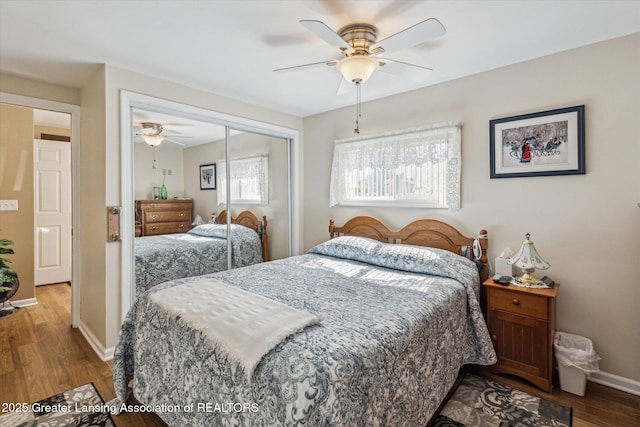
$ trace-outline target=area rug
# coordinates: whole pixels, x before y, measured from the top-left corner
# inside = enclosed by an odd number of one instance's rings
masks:
[[[454,393],[434,421],[431,427],[482,427],[486,426],[507,427],[570,427],[572,423],[572,409],[537,397],[490,380],[471,374],[466,374]]]
[[[33,403],[26,403],[4,404],[2,409],[5,413],[0,416],[0,427],[54,426],[103,427],[116,427],[106,406],[105,408],[104,402],[91,382],[81,386]]]

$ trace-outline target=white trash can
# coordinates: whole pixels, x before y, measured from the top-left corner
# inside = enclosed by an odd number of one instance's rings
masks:
[[[585,396],[586,380],[587,376],[594,372],[599,372],[599,366],[598,361],[601,358],[595,353],[592,342],[588,338],[564,332],[556,332],[554,336],[554,351],[558,365],[560,388],[565,391],[580,396]]]

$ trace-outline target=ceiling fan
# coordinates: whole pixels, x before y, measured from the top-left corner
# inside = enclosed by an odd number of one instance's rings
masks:
[[[332,46],[339,48],[342,58],[334,59],[313,63],[277,69],[273,72],[294,71],[319,66],[334,66],[342,75],[338,89],[338,93],[342,93],[346,88],[344,82],[352,83],[358,85],[367,81],[376,70],[380,69],[391,73],[410,78],[415,75],[414,69],[427,73],[433,70],[423,66],[390,59],[380,55],[391,53],[417,45],[436,38],[445,34],[447,29],[435,18],[430,18],[405,29],[382,40],[378,41],[378,31],[375,26],[364,23],[350,24],[336,32],[324,23],[316,20],[301,20],[300,24]]]
[[[160,145],[164,141],[171,142],[178,145],[184,146],[186,145],[182,143],[174,140],[172,138],[191,138],[188,136],[184,136],[172,135],[170,138],[165,135],[163,133],[164,129],[162,125],[158,123],[148,122],[141,122],[140,125],[141,129],[140,133],[136,133],[135,135],[141,138],[144,142],[153,147]]]

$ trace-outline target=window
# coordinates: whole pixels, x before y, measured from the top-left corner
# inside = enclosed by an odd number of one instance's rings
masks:
[[[247,157],[232,159],[230,161],[231,166],[230,173],[230,185],[231,203],[253,204],[268,205],[268,156],[265,155]],[[218,204],[226,204],[226,160],[219,160],[217,164],[218,170],[217,172]]]
[[[385,205],[459,209],[460,205],[461,131],[460,122],[449,122],[423,127],[392,132],[373,136],[352,138],[335,141],[331,178],[330,205]]]

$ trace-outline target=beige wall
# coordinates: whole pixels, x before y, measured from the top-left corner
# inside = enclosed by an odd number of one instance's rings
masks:
[[[199,213],[204,221],[210,221],[212,213],[218,213],[225,208],[217,206],[217,190],[200,190],[200,185],[199,166],[213,163],[217,163],[219,159],[225,158],[225,144],[223,140],[188,148],[183,150],[183,163],[185,190],[185,196],[193,198],[194,208],[194,216]]]
[[[34,211],[33,152],[33,109],[1,104],[0,106],[0,200],[18,200],[18,211],[0,211],[0,237],[9,239],[14,241],[15,245],[11,247],[16,253],[5,257],[14,261],[9,266],[15,270],[19,278],[20,286],[13,300],[31,299],[35,297],[34,274]]]
[[[75,105],[80,105],[81,95],[81,89],[74,88],[36,81],[3,73],[0,73],[0,92],[4,92],[19,95]]]
[[[164,182],[168,192],[168,198],[181,197],[185,196],[183,161],[183,150],[179,148],[169,147],[163,145],[172,143],[166,143],[154,148],[144,143],[136,143],[134,146],[134,196],[135,200],[144,200],[153,199],[153,186],[161,187]],[[154,150],[155,152],[155,162],[156,168],[153,169]],[[166,170],[167,174],[163,179],[163,170]],[[168,174],[171,169],[171,175]]]
[[[113,205],[118,207],[119,203],[105,203],[105,191],[108,177],[106,172],[107,166],[105,161],[107,144],[105,110],[105,71],[104,67],[93,75],[82,91],[81,107],[82,111],[81,136],[80,192],[81,212],[81,228],[80,232],[81,248],[81,309],[80,317],[83,324],[99,343],[106,347],[106,307],[107,284],[111,287],[118,286],[118,282],[110,282],[107,277],[113,269],[118,270],[119,264],[108,262],[106,257],[107,245],[118,245],[113,243],[107,243],[107,229],[106,206]]]
[[[462,209],[455,213],[444,210],[414,209],[329,208],[329,179],[334,139],[353,136],[353,107],[308,117],[304,121],[304,249],[327,239],[326,225],[331,217],[339,224],[355,214],[369,214],[377,217],[395,229],[415,219],[432,217],[452,223],[468,235],[474,235],[482,228],[488,229],[490,240],[489,259],[493,258],[506,247],[516,250],[528,231],[540,252],[553,265],[547,273],[561,284],[557,304],[557,329],[590,337],[602,359],[600,366],[603,371],[638,381],[640,377],[640,309],[640,287],[637,280],[638,246],[640,242],[640,168],[640,147],[637,123],[640,112],[640,55],[640,35],[636,34],[414,91],[364,104],[360,127],[364,135],[451,120],[463,120],[462,147]],[[489,120],[497,118],[582,104],[586,104],[586,175],[529,178],[489,179]],[[362,93],[366,100],[366,83]]]

